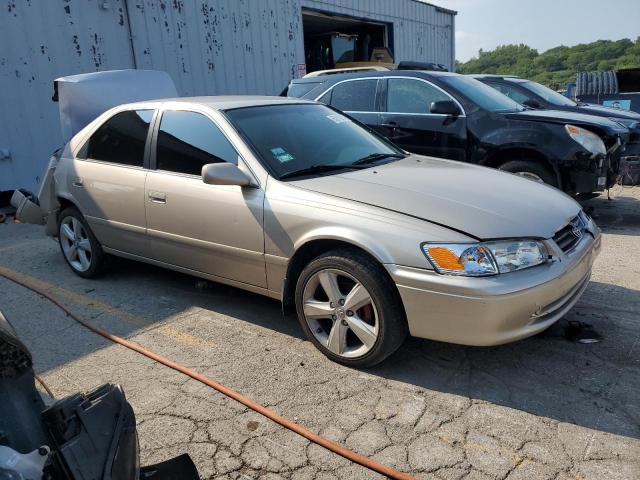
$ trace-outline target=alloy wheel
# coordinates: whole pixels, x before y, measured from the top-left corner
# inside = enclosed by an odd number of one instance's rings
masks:
[[[60,241],[64,255],[71,266],[77,271],[84,272],[90,268],[92,259],[92,252],[91,243],[87,232],[83,225],[79,220],[72,216],[67,216],[60,222]]]
[[[303,292],[303,310],[306,323],[318,342],[334,354],[347,358],[361,357],[371,350],[378,339],[379,327],[378,313],[374,302],[369,292],[358,280],[351,275],[339,269],[322,269],[311,276],[305,285]]]

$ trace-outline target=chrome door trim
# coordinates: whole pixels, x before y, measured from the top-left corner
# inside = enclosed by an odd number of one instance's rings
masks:
[[[146,167],[142,166],[131,165],[114,162],[90,158],[80,158],[74,157],[69,160],[90,163],[94,163],[129,169],[143,171],[147,171],[148,169]]]
[[[367,80],[376,80],[378,81],[386,79],[404,79],[424,82],[440,91],[456,103],[462,113],[455,118],[466,118],[466,113],[463,107],[459,101],[449,93],[437,85],[427,80],[417,77],[394,75],[395,76],[370,77],[347,79],[338,82],[332,85],[315,98],[314,101],[318,101],[322,97],[338,85],[348,82]],[[368,113],[373,113],[397,115],[408,115],[431,116],[445,117],[450,116],[445,114],[423,113],[408,113],[381,111],[343,111],[346,113],[357,113],[361,114]]]

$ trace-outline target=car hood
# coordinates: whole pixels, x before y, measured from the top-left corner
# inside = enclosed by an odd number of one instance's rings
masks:
[[[589,125],[598,127],[611,135],[628,133],[628,129],[621,124],[604,117],[566,111],[554,110],[526,110],[519,112],[508,113],[506,117],[517,120],[532,121],[563,124]]]
[[[636,112],[624,110],[617,108],[594,104],[580,104],[578,107],[582,113],[606,116],[610,118],[618,118],[640,122],[640,114]]]
[[[386,209],[441,225],[482,240],[505,238],[550,238],[580,212],[580,207],[575,201],[557,189],[506,173],[483,167],[429,157],[412,155],[404,159],[368,169],[295,181],[288,184],[301,188]]]

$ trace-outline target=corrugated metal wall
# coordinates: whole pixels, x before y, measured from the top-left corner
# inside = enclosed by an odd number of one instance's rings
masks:
[[[190,2],[146,0],[129,0],[129,6],[135,55],[138,67],[165,70],[171,75],[181,95],[279,93],[295,74],[297,63],[304,63],[304,48],[302,40],[302,24],[299,0],[194,0]]]
[[[10,149],[11,159],[0,159],[0,191],[20,186],[35,191],[49,155],[61,142],[57,105],[50,100],[53,79],[60,76],[107,69],[142,68],[164,70],[171,74],[181,95],[224,94],[278,94],[298,72],[298,66],[304,63],[302,7],[393,24],[393,43],[396,60],[436,61],[452,68],[454,61],[454,16],[433,6],[413,0],[49,0],[0,0],[0,149]]]
[[[68,1],[9,0],[0,2],[0,149],[9,149],[11,158],[0,159],[0,191],[17,187],[35,190],[52,151],[60,145],[61,139],[57,106],[51,100],[54,79],[63,75],[100,70],[132,68],[133,63],[125,10],[122,0],[100,2],[96,0]],[[101,3],[106,3],[110,8],[100,8]]]

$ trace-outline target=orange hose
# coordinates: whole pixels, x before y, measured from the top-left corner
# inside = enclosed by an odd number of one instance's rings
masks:
[[[321,446],[353,462],[393,479],[404,480],[416,479],[414,477],[368,458],[314,433],[306,428],[253,401],[215,381],[186,367],[113,334],[93,325],[78,317],[47,292],[16,278],[4,269],[0,269],[1,276],[40,295],[50,301],[74,320],[93,332],[111,341],[141,354],[153,360],[188,376],[231,398],[312,442]]]

